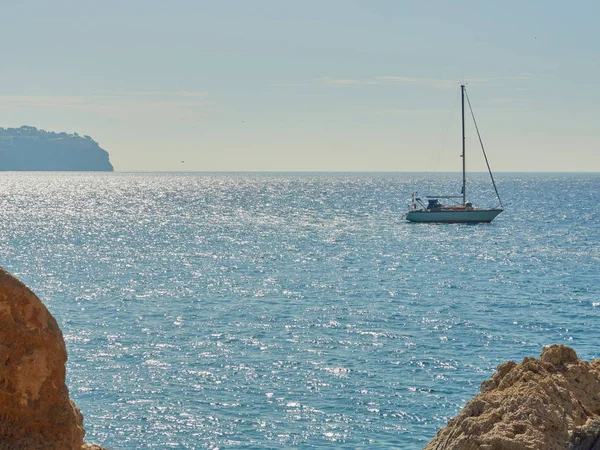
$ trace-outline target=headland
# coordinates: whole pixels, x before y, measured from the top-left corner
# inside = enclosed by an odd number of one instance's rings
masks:
[[[109,160],[109,155],[107,151],[101,148],[97,142],[87,135],[82,136],[76,133],[70,134],[63,132],[56,133],[38,129],[32,126],[22,126],[18,128],[0,128],[0,171],[114,171],[113,167]]]

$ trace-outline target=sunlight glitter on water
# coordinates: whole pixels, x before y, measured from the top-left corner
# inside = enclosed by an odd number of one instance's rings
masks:
[[[419,183],[436,188],[439,182],[416,174],[5,174],[0,181],[4,218],[0,223],[1,264],[24,280],[45,302],[60,323],[69,350],[68,379],[71,395],[84,413],[88,439],[114,449],[147,448],[258,448],[320,446],[420,448],[460,409],[501,361],[539,355],[542,345],[559,342],[571,344],[584,359],[597,358],[599,238],[598,212],[584,206],[598,203],[600,177],[593,175],[499,175],[500,189],[513,205],[489,226],[425,226],[403,222],[404,201]],[[548,213],[557,198],[572,205],[559,215]],[[549,193],[544,199],[531,199],[534,192]]]

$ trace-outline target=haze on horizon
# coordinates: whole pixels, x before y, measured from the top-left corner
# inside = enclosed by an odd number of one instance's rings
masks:
[[[89,135],[108,151],[116,171],[460,171],[460,136],[459,85],[466,82],[493,171],[600,172],[600,32],[597,26],[600,4],[590,1],[567,3],[555,1],[460,2],[356,1],[333,0],[325,2],[235,1],[228,2],[178,1],[68,2],[2,1],[4,62],[0,75],[0,127],[31,125],[45,130]],[[469,169],[484,170],[475,134],[469,135]]]

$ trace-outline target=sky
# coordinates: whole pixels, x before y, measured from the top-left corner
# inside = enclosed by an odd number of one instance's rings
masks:
[[[106,150],[116,171],[460,171],[460,84],[465,83],[493,171],[600,171],[600,1],[498,1],[307,0],[203,1],[105,0],[101,2],[0,0],[2,63],[0,67],[0,127],[29,125],[50,131],[88,134]],[[467,169],[484,171],[476,134],[467,126]]]

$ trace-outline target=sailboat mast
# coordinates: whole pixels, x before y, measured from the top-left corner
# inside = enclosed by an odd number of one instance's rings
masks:
[[[461,85],[462,114],[462,175],[462,187],[463,205],[467,204],[466,203],[466,167],[465,144],[465,118],[464,114],[465,110],[465,101],[464,103],[465,95],[465,85]]]

